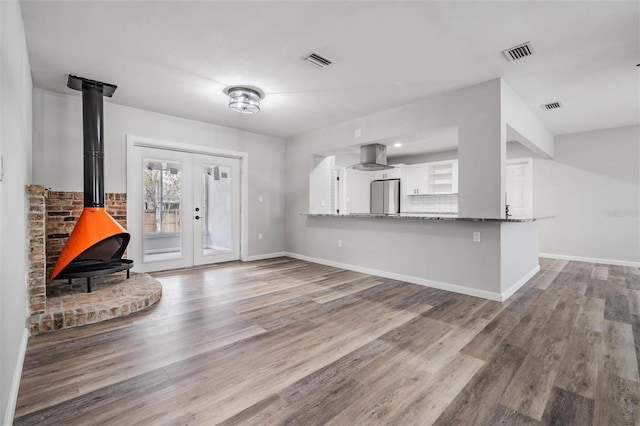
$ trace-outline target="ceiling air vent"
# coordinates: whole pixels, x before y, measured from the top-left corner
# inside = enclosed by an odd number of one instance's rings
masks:
[[[561,106],[560,102],[554,102],[552,103],[544,104],[543,107],[545,110],[551,110],[560,108]]]
[[[522,44],[508,49],[503,51],[503,53],[507,60],[510,61],[518,60],[524,58],[533,54],[534,52],[530,42],[527,42]]]
[[[327,67],[333,63],[333,61],[313,51],[310,55],[305,58],[305,62],[306,61],[312,64],[321,68]]]

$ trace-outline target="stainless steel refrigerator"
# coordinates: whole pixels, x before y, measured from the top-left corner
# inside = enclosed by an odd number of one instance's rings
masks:
[[[388,180],[375,180],[371,182],[370,213],[373,214],[400,214],[400,179],[390,179]]]

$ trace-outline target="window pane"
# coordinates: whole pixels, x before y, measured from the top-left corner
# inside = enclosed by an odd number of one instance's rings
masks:
[[[178,162],[170,162],[162,160],[144,159],[143,164],[143,197],[144,261],[151,261],[175,258],[181,256],[182,239],[181,232],[181,206],[182,184],[182,164]]]
[[[211,164],[202,167],[203,185],[202,204],[204,207],[202,225],[203,239],[202,255],[209,255],[219,253],[227,253],[233,250],[231,230],[232,230],[231,205],[232,198],[231,187],[231,168],[227,166],[223,166]]]

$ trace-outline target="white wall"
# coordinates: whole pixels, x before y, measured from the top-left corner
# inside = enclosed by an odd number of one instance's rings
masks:
[[[412,155],[402,156],[396,156],[388,158],[388,164],[404,164],[408,165],[415,164],[419,164],[431,162],[451,160],[458,159],[458,149],[442,151],[432,153]]]
[[[501,292],[504,296],[508,297],[516,291],[526,282],[523,281],[529,278],[539,270],[538,255],[538,234],[539,222],[535,222],[515,223],[502,223],[500,232],[501,242]]]
[[[313,156],[309,173],[309,202],[308,211],[319,214],[332,214],[332,172],[334,165],[334,156],[329,156],[325,157],[319,156]]]
[[[501,100],[503,127],[508,126],[510,134],[517,136],[519,141],[529,149],[538,155],[549,158],[554,157],[554,140],[553,136],[513,90],[504,80],[501,80]]]
[[[284,248],[283,236],[284,232],[284,141],[276,138],[118,105],[105,101],[104,110],[105,156],[105,188],[107,192],[126,192],[126,134],[182,143],[200,145],[248,153],[249,210],[248,249],[249,256],[281,252]],[[80,96],[65,95],[39,89],[34,90],[34,181],[60,191],[82,191],[82,105]],[[258,233],[263,233],[263,240],[258,240]],[[259,196],[263,196],[263,203],[258,202]]]
[[[4,160],[4,179],[0,184],[0,423],[11,424],[22,366],[26,341],[27,296],[26,281],[28,242],[26,227],[26,206],[25,185],[31,183],[32,125],[32,82],[20,7],[18,1],[0,1],[0,153]]]
[[[555,140],[555,156],[553,160],[534,159],[534,216],[554,215],[558,218],[540,221],[540,253],[624,262],[640,262],[640,126],[624,127],[557,136]]]

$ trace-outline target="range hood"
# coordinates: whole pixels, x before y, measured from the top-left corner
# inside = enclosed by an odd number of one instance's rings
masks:
[[[373,143],[375,144],[371,144],[360,146],[360,163],[350,167],[354,170],[373,171],[392,169],[393,167],[387,165],[387,161],[386,146],[381,144]]]

